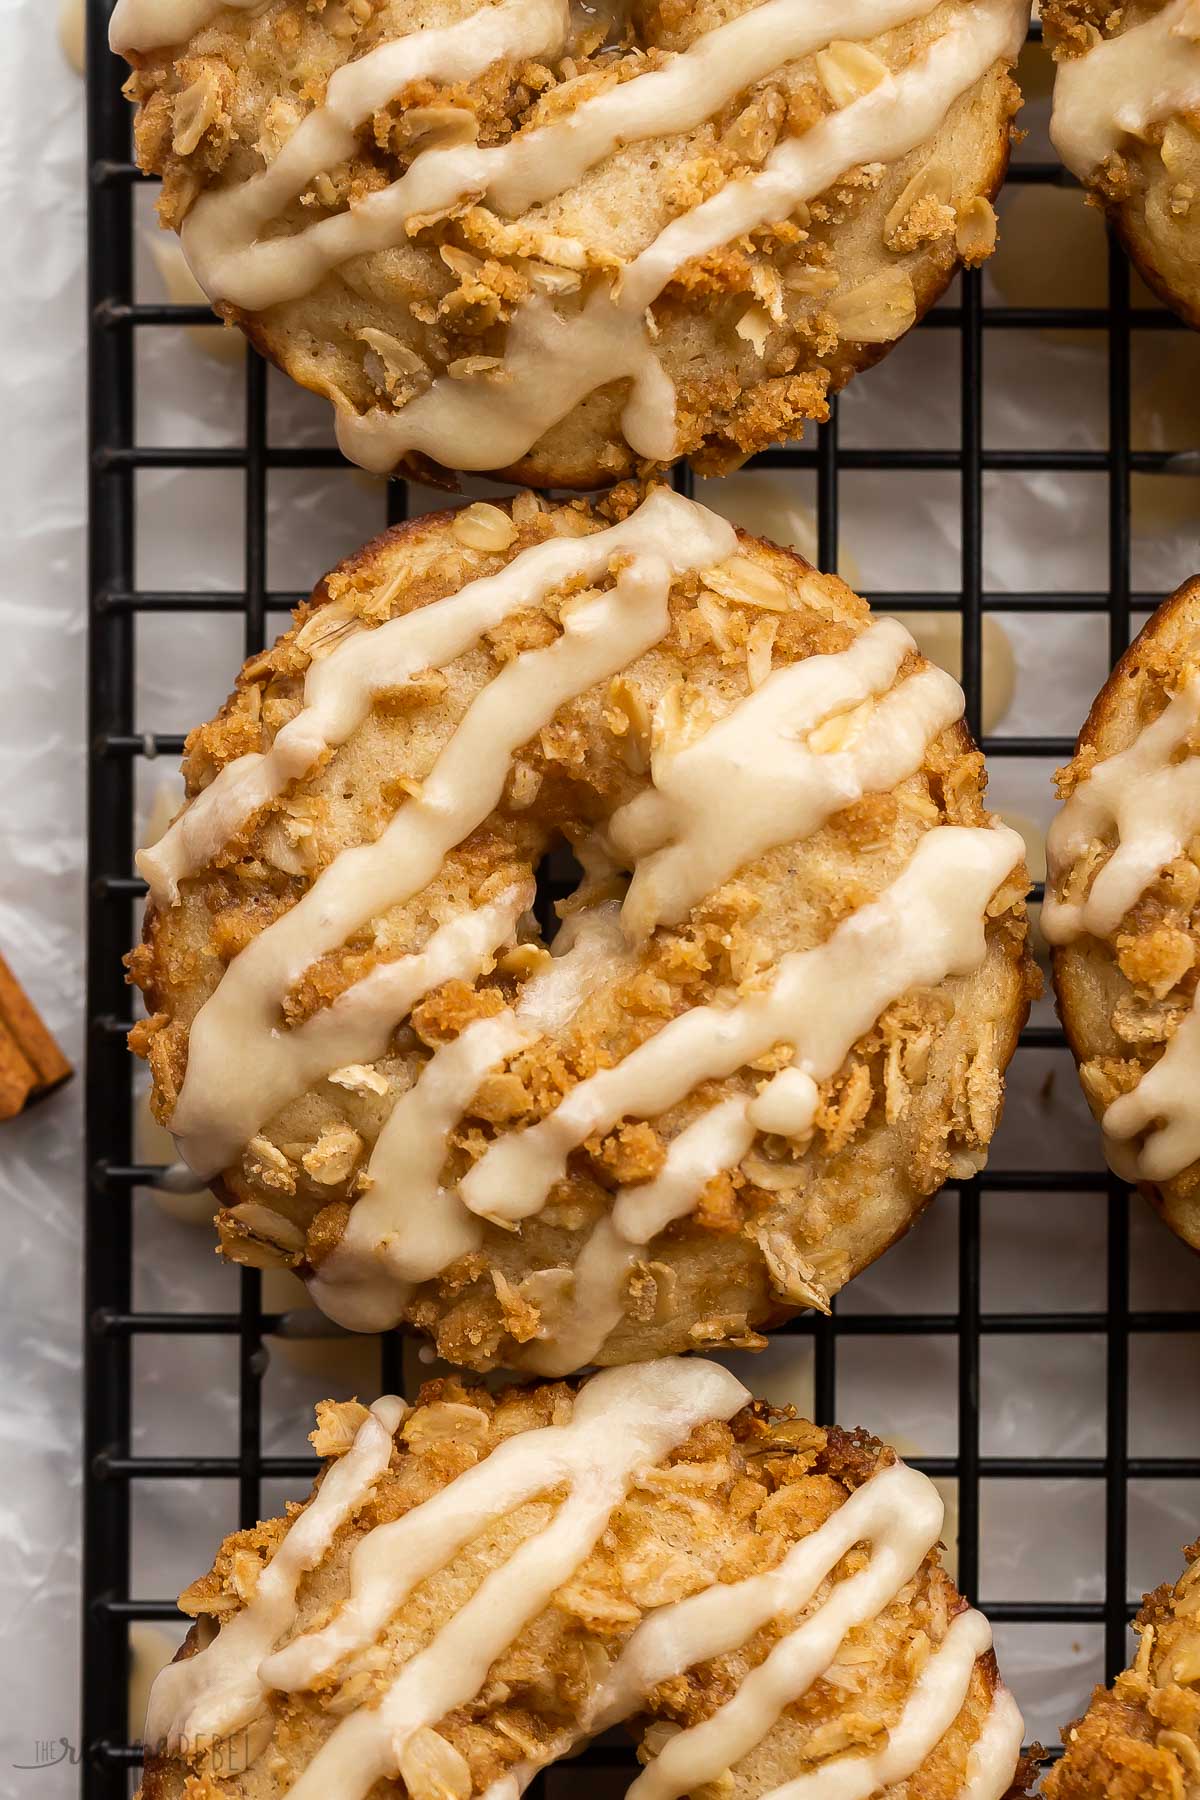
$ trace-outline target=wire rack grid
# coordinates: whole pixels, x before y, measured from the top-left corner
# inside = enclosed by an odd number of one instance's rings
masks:
[[[88,1053],[86,1115],[84,1611],[81,1786],[89,1800],[126,1795],[141,1758],[126,1715],[128,1632],[134,1621],[178,1619],[173,1599],[131,1593],[131,1497],[138,1484],[200,1479],[235,1484],[240,1523],[258,1519],[263,1480],[287,1476],[302,1493],[312,1462],[262,1453],[262,1384],[279,1318],[263,1311],[259,1273],[242,1271],[238,1309],[220,1313],[135,1310],[133,1197],[157,1172],[135,1161],[132,1145],[133,1071],[123,1040],[132,1020],[120,959],[134,936],[142,885],[131,873],[137,758],[179,754],[183,735],[140,733],[135,720],[136,620],[146,614],[232,613],[242,619],[247,655],[266,643],[269,616],[301,597],[267,588],[266,496],[269,472],[340,466],[336,450],[279,446],[267,434],[267,370],[253,354],[246,359],[243,443],[235,448],[139,445],[135,422],[135,336],[143,332],[208,322],[206,309],[139,302],[134,288],[134,193],[142,178],[131,160],[129,111],[105,40],[110,0],[88,0],[88,119],[90,380]],[[1129,1615],[1127,1552],[1130,1482],[1200,1479],[1200,1456],[1139,1457],[1130,1453],[1130,1343],[1139,1334],[1200,1332],[1200,1309],[1133,1310],[1130,1298],[1130,1207],[1142,1204],[1111,1176],[1030,1165],[951,1184],[940,1204],[957,1207],[957,1301],[947,1310],[798,1319],[788,1330],[812,1338],[816,1418],[830,1423],[838,1416],[839,1348],[854,1338],[949,1338],[957,1354],[957,1452],[917,1463],[958,1485],[958,1583],[997,1622],[1100,1626],[1108,1676],[1125,1662]],[[1106,614],[1110,660],[1128,644],[1132,618],[1160,597],[1132,591],[1130,480],[1172,468],[1170,453],[1131,449],[1131,333],[1174,329],[1170,315],[1131,304],[1129,267],[1112,246],[1107,309],[985,306],[980,274],[970,272],[921,328],[942,333],[961,378],[961,442],[950,449],[840,448],[837,409],[812,446],[784,448],[756,458],[755,467],[815,472],[820,566],[837,566],[840,477],[856,471],[948,472],[960,488],[961,564],[956,592],[869,594],[873,604],[959,613],[968,723],[990,757],[1067,758],[1071,740],[1051,735],[984,736],[981,729],[983,619],[988,611]],[[988,1339],[1034,1333],[1050,1342],[1081,1333],[1103,1340],[1106,1417],[1103,1455],[999,1458],[981,1453],[980,1360]],[[1108,483],[1107,585],[1099,592],[984,591],[984,476],[994,471],[1091,473]],[[1068,1477],[1103,1484],[1103,1597],[1067,1602],[980,1595],[980,1502],[986,1482]],[[989,334],[1050,328],[1103,331],[1107,342],[1108,449],[985,448],[982,374]],[[1108,1212],[1104,1307],[1098,1310],[984,1311],[981,1280],[984,1208],[1028,1192],[1090,1195]],[[134,566],[138,471],[216,469],[241,474],[245,563],[240,591],[212,593],[138,588]],[[176,1336],[235,1340],[238,1359],[238,1436],[235,1454],[147,1456],[132,1453],[131,1361],[134,1343]],[[402,1387],[401,1350],[395,1336],[382,1340],[380,1390]],[[1015,165],[1013,182],[1063,184],[1062,170],[1045,162]],[[1022,1049],[1061,1048],[1061,1032],[1045,1022],[1026,1029]],[[625,1768],[629,1754],[601,1744],[587,1754],[594,1769]],[[405,486],[387,488],[388,523],[405,517]]]

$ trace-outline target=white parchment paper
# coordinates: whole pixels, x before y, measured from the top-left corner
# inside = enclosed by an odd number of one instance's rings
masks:
[[[84,604],[82,538],[84,356],[82,86],[60,56],[50,4],[2,0],[0,206],[8,264],[1,371],[7,579],[0,586],[4,705],[0,709],[0,943],[72,1055],[81,1054]],[[80,1083],[0,1135],[6,1254],[0,1261],[3,1488],[0,1793],[59,1799],[78,1785],[70,1765],[31,1771],[39,1739],[78,1741]],[[1098,1456],[1105,1448],[1104,1340],[1031,1334],[983,1341],[983,1453]],[[981,1598],[1095,1600],[1103,1597],[1104,1500],[1100,1483],[1053,1481],[984,1484]],[[983,1305],[989,1311],[1104,1308],[1106,1212],[1102,1196],[1029,1193],[984,1197]],[[1108,575],[1105,477],[1004,474],[986,478],[985,581],[993,591],[1104,589]],[[858,586],[915,593],[955,589],[959,574],[959,490],[954,474],[858,473],[842,480],[842,569]],[[986,340],[986,443],[1096,449],[1107,441],[1103,336],[990,332]],[[888,1340],[866,1336],[842,1342],[839,1413],[919,1455],[956,1451],[956,1348],[952,1337]],[[236,471],[140,476],[139,582],[176,588],[237,588],[241,579],[241,481]],[[1002,250],[986,277],[989,300],[1011,304],[1104,304],[1106,255],[1100,223],[1070,192],[1010,189],[1002,205]],[[140,1341],[135,1352],[135,1451],[233,1452],[236,1447],[236,1350],[222,1339]],[[143,443],[237,443],[243,427],[242,354],[196,334],[154,329],[138,339],[138,432]],[[1003,616],[1017,681],[997,731],[1073,734],[1106,670],[1106,619],[1053,613]],[[842,442],[850,446],[957,444],[960,400],[955,334],[923,332],[852,389],[842,405]],[[384,524],[381,484],[349,470],[270,476],[270,586],[300,589]],[[241,656],[240,620],[157,617],[138,621],[139,729],[179,731],[207,716],[225,695]],[[1020,1052],[993,1166],[1101,1170],[1097,1138],[1065,1053]],[[134,1593],[167,1597],[206,1567],[218,1537],[234,1523],[230,1483],[159,1483],[134,1489]],[[236,1277],[213,1258],[201,1207],[137,1196],[136,1305],[186,1310],[235,1305]],[[1033,1732],[1051,1740],[1102,1672],[1100,1626],[1008,1626],[997,1632],[1002,1663]],[[373,1344],[273,1342],[264,1395],[268,1453],[301,1452],[315,1398],[376,1387]],[[1200,1440],[1196,1340],[1162,1335],[1134,1339],[1131,1356],[1133,1454],[1179,1454]],[[917,1231],[846,1295],[847,1310],[870,1313],[956,1307],[957,1200],[936,1200]],[[1200,338],[1135,333],[1135,441],[1140,448],[1195,449],[1200,442]],[[1135,585],[1163,594],[1199,566],[1200,477],[1183,474],[1135,480]],[[1130,1490],[1130,1594],[1177,1571],[1180,1546],[1200,1530],[1198,1484],[1146,1481]],[[1133,1210],[1133,1306],[1150,1309],[1200,1306],[1200,1269],[1139,1202]],[[743,511],[748,525],[812,546],[813,481],[780,476],[704,491],[706,501]],[[996,758],[991,769],[993,802],[1029,832],[1033,857],[1052,806],[1047,763]],[[744,1379],[772,1398],[808,1404],[812,1365],[806,1345],[777,1340],[758,1359],[731,1359]],[[274,442],[328,442],[324,406],[271,375],[270,427]],[[143,298],[180,297],[159,254],[148,191],[140,194],[139,283]],[[131,1720],[136,1733],[149,1666],[172,1652],[179,1632],[143,1626]],[[143,822],[176,791],[169,768],[154,762],[138,770]],[[1045,155],[1043,99],[1033,101],[1026,155]],[[298,1288],[276,1280],[268,1305],[303,1304]],[[289,1489],[270,1484],[263,1508],[277,1511]],[[945,1483],[951,1541],[957,1497]]]
[[[81,1057],[84,590],[82,570],[84,361],[82,87],[59,54],[53,7],[27,0],[0,0],[0,232],[6,273],[0,287],[0,339],[7,348],[0,371],[0,488],[5,556],[0,584],[0,946],[73,1061]],[[52,1796],[74,1791],[74,1772],[24,1773],[12,1765],[35,1761],[37,1738],[78,1737],[80,1110],[78,1079],[35,1111],[0,1128],[0,1192],[4,1221],[0,1277],[0,1359],[5,1383],[0,1419],[0,1618],[0,1792]]]

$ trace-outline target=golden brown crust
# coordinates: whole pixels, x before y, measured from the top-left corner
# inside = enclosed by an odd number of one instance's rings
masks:
[[[1139,137],[1126,136],[1120,149],[1089,180],[1091,202],[1100,205],[1142,278],[1158,297],[1193,329],[1200,329],[1200,116],[1193,113],[1150,127]],[[1098,37],[1107,39],[1152,18],[1169,0],[1129,0],[1115,7],[1102,0],[1046,0],[1041,12],[1047,42],[1059,60],[1079,55]]]
[[[1053,951],[1054,986],[1060,1015],[1091,1108],[1098,1120],[1118,1094],[1131,1090],[1162,1053],[1165,1043],[1194,996],[1200,956],[1200,843],[1193,842],[1148,890],[1109,942],[1087,935]],[[1159,714],[1188,673],[1200,664],[1200,577],[1182,586],[1159,607],[1119,661],[1095,701],[1078,738],[1074,760],[1058,776],[1060,790],[1066,797],[1095,763],[1128,747],[1141,729]],[[1166,1183],[1140,1185],[1183,1241],[1200,1250],[1200,1164],[1194,1164]],[[1200,754],[1200,745],[1191,745],[1188,754]]]
[[[704,1424],[651,1475],[639,1475],[590,1558],[493,1666],[479,1701],[437,1722],[436,1731],[467,1762],[475,1795],[528,1754],[577,1727],[589,1693],[648,1611],[719,1581],[732,1582],[773,1567],[894,1454],[864,1432],[821,1428],[755,1401],[727,1424]],[[253,1728],[254,1766],[244,1772],[225,1748],[200,1747],[189,1757],[148,1753],[142,1791],[147,1800],[277,1800],[352,1705],[365,1705],[460,1607],[483,1573],[549,1520],[545,1504],[529,1501],[422,1585],[380,1636],[386,1650],[365,1677],[345,1661],[313,1693],[271,1694],[266,1728]],[[964,1605],[933,1548],[916,1576],[873,1622],[854,1631],[836,1679],[820,1680],[782,1715],[761,1745],[724,1778],[731,1800],[753,1800],[833,1753],[864,1745],[895,1718],[922,1667]],[[493,1393],[455,1378],[428,1383],[398,1434],[390,1469],[298,1593],[297,1622],[281,1642],[330,1617],[346,1591],[346,1568],[353,1547],[372,1526],[401,1516],[433,1495],[513,1434],[569,1419],[574,1389],[562,1382]],[[711,1716],[793,1621],[776,1619],[742,1646],[654,1689],[643,1713],[627,1722],[647,1759],[671,1731]],[[233,1617],[281,1540],[285,1521],[274,1520],[226,1538],[210,1572],[181,1595],[181,1607],[198,1618]],[[960,1791],[968,1756],[1000,1681],[991,1652],[977,1662],[967,1702],[954,1724],[904,1788],[911,1800],[941,1800]],[[353,1403],[318,1407],[322,1447],[344,1450],[364,1410]],[[393,1777],[371,1792],[432,1800],[432,1795]],[[856,1548],[833,1572],[842,1579],[863,1564],[867,1551]],[[233,1778],[208,1785],[223,1753]],[[1030,1767],[1023,1763],[1010,1794],[1024,1794]],[[176,1660],[194,1654],[199,1641],[194,1627]]]
[[[1141,1642],[1135,1664],[1119,1676],[1111,1689],[1097,1687],[1086,1715],[1064,1729],[1065,1757],[1045,1779],[1045,1800],[1186,1800],[1200,1785],[1200,1543],[1187,1548],[1188,1569],[1175,1585],[1165,1584],[1147,1596],[1137,1622]]]
[[[722,472],[827,415],[828,396],[881,357],[942,294],[962,263],[983,260],[995,240],[990,204],[1003,180],[1018,92],[999,62],[953,107],[933,139],[893,166],[865,165],[787,221],[684,267],[654,307],[658,351],[678,390],[678,446],[705,474]],[[404,403],[393,379],[382,387],[358,332],[384,328],[426,364],[418,385],[466,357],[501,353],[505,328],[528,286],[527,257],[553,264],[564,236],[581,241],[604,278],[721,181],[755,172],[780,137],[808,130],[833,104],[809,56],[759,82],[696,131],[620,151],[606,164],[597,205],[595,178],[514,223],[477,206],[425,226],[399,251],[373,253],[324,278],[311,296],[253,313],[226,302],[217,309],[297,381],[352,411]],[[252,176],[294,124],[292,114],[321,93],[332,69],[386,37],[462,16],[460,0],[372,0],[365,26],[330,38],[331,21],[299,0],[279,0],[264,20],[230,15],[177,51],[133,56],[139,161],[164,177],[163,221],[178,228],[199,191]],[[481,144],[568,109],[602,84],[627,77],[749,9],[756,0],[712,0],[693,10],[668,1],[633,7],[624,55],[607,48],[511,70],[499,66],[454,89],[423,83],[407,100],[424,108],[448,104],[473,112]],[[543,487],[594,489],[648,470],[625,441],[619,420],[629,383],[620,380],[596,391],[497,477]],[[286,215],[292,230],[396,179],[413,155],[402,98],[382,114],[324,196],[315,190]],[[870,47],[898,67],[961,10],[962,0],[946,0],[934,15],[871,40]],[[176,132],[178,112],[200,83],[213,98],[197,142]],[[411,454],[396,469],[443,486],[454,474]],[[899,220],[894,209],[911,186],[914,198]],[[869,315],[866,339],[855,335],[855,319]],[[797,269],[826,285],[792,283]]]
[[[1002,890],[988,924],[989,956],[981,970],[893,1006],[821,1093],[817,1136],[807,1152],[769,1141],[732,1176],[710,1184],[696,1215],[654,1241],[630,1283],[627,1314],[604,1355],[615,1362],[752,1335],[834,1291],[905,1232],[946,1177],[978,1168],[1000,1112],[1003,1074],[1028,1010],[1033,978],[1025,947],[1023,867]],[[839,918],[894,879],[931,823],[983,824],[983,763],[961,723],[934,740],[922,771],[889,795],[870,796],[801,844],[773,850],[740,870],[674,929],[660,927],[633,966],[598,984],[567,1031],[511,1061],[452,1138],[450,1175],[454,1180],[499,1132],[541,1116],[602,1058],[618,1058],[665,1019],[741,982],[786,951],[822,941]],[[682,677],[692,695],[725,706],[747,693],[749,651],[767,625],[776,664],[846,647],[870,619],[864,603],[797,555],[742,536],[742,551],[789,596],[784,612],[717,604],[692,576],[673,588],[671,634],[621,677],[572,701],[520,756],[537,796],[503,806],[453,854],[429,889],[313,968],[288,999],[297,1023],[382,961],[421,947],[434,925],[497,892],[562,834],[575,841],[645,785],[636,749],[657,699]],[[168,1123],[186,1066],[189,1023],[236,950],[293,903],[343,846],[376,834],[410,778],[421,779],[473,696],[507,656],[553,636],[554,596],[495,632],[485,665],[473,651],[401,706],[377,709],[370,727],[242,833],[165,913],[151,905],[131,968],[152,1015],[133,1043],[151,1061],[158,1113]],[[379,1064],[385,1092],[355,1095],[322,1082],[265,1124],[249,1155],[215,1181],[224,1251],[238,1260],[281,1259],[227,1209],[254,1200],[291,1220],[307,1240],[291,1264],[316,1267],[340,1237],[382,1120],[435,1045],[514,994],[514,978],[501,971],[469,988],[453,984],[422,1004]],[[264,747],[296,708],[305,656],[295,641],[326,608],[373,623],[437,599],[557,530],[594,528],[605,520],[580,502],[548,512],[528,495],[515,502],[516,540],[501,557],[463,548],[451,513],[432,515],[386,532],[323,580],[272,653],[251,660],[223,712],[189,737],[184,767],[192,795],[233,756]],[[528,1276],[572,1263],[615,1186],[655,1174],[666,1142],[694,1116],[695,1100],[650,1123],[625,1124],[575,1157],[549,1208],[514,1233],[488,1225],[482,1256],[464,1258],[416,1292],[406,1315],[453,1361],[481,1367],[518,1360],[534,1325]],[[741,1090],[742,1077],[707,1085],[701,1104]],[[293,860],[280,826],[297,831],[307,867]],[[637,495],[617,489],[608,513],[628,511]]]
[[[735,416],[722,426],[715,421],[680,450],[700,475],[722,475],[776,442],[803,435],[806,423],[825,423],[829,416],[829,400],[842,391],[855,375],[877,366],[900,339],[878,344],[841,339],[832,353],[818,355],[815,369],[806,382],[798,378],[784,391],[756,408],[753,390],[739,400]],[[563,447],[551,451],[541,444],[514,465],[491,472],[495,480],[534,488],[592,492],[629,477],[647,478],[654,468],[636,457],[623,440],[618,420],[628,384],[618,383],[592,396],[587,405],[589,413],[605,412],[605,442],[593,444],[598,430],[593,426],[580,449]],[[327,385],[304,378],[290,357],[286,338],[272,331],[264,319],[232,307],[218,307],[220,314],[241,328],[256,349],[282,371],[324,397],[332,398]],[[946,246],[941,256],[932,248],[911,271],[914,300],[913,330],[944,295],[963,264]],[[1010,158],[1011,132],[1006,108],[997,120],[994,147],[975,177],[978,195],[994,202],[1003,186]],[[456,473],[420,454],[404,458],[393,472],[436,488],[455,490],[459,485]]]

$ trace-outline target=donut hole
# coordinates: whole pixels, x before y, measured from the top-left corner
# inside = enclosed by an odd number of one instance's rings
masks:
[[[562,921],[555,905],[574,893],[584,879],[585,872],[566,837],[556,832],[534,871],[536,892],[532,908],[543,940],[549,946],[561,928]]]

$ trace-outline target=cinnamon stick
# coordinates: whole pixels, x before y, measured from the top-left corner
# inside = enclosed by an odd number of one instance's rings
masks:
[[[5,960],[0,955],[0,1121],[13,1117],[55,1089],[72,1075],[72,1068]]]

